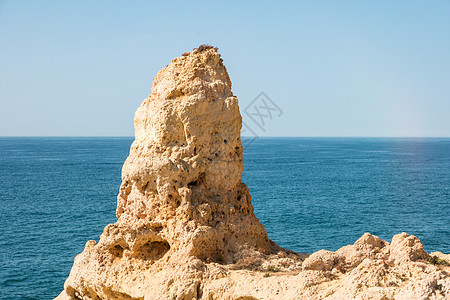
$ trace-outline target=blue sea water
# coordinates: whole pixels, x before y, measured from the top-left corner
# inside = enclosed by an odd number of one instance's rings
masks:
[[[266,227],[269,237],[284,247],[300,252],[313,252],[323,248],[333,250],[355,241],[365,232],[370,232],[388,240],[395,234],[405,231],[420,238],[426,250],[450,253],[450,139],[318,138],[260,138],[253,141],[244,149],[244,169],[243,180],[249,186],[256,215]],[[128,153],[132,138],[0,138],[0,299],[49,299],[57,296],[62,289],[76,255],[82,251],[87,240],[97,240],[106,224],[115,222],[116,197],[120,183],[121,167]]]

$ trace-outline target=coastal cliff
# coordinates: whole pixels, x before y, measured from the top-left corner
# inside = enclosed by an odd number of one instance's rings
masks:
[[[321,250],[311,255],[289,251],[280,247],[270,240],[264,227],[254,215],[248,188],[241,180],[243,168],[243,150],[240,137],[242,122],[237,99],[232,93],[230,78],[217,50],[210,46],[202,46],[175,59],[154,77],[150,96],[143,101],[134,116],[135,138],[122,170],[122,182],[117,200],[117,222],[106,226],[98,242],[88,241],[83,252],[76,257],[63,291],[56,299],[277,299],[448,299],[450,295],[450,256],[440,253],[427,254],[417,237],[403,233],[395,235],[390,243],[368,233],[352,244],[333,252]]]

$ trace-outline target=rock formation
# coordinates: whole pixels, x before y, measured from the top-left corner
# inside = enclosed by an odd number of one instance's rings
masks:
[[[58,299],[312,299],[443,299],[450,296],[449,257],[441,253],[427,254],[418,239],[404,233],[394,236],[391,244],[367,233],[352,245],[346,246],[335,252],[321,250],[309,256],[283,249],[270,240],[264,227],[254,215],[248,188],[241,182],[243,151],[240,138],[241,122],[237,98],[231,93],[231,81],[216,48],[202,46],[175,59],[154,77],[150,96],[142,102],[135,115],[135,138],[122,171],[122,182],[117,202],[117,222],[106,226],[98,242],[88,241],[83,252],[76,257],[70,274]]]

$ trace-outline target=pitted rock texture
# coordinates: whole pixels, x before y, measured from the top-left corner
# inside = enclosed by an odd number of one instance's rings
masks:
[[[150,96],[142,102],[135,115],[135,138],[122,171],[122,182],[117,201],[117,222],[106,226],[98,242],[88,241],[83,252],[76,257],[70,274],[58,299],[277,299],[444,299],[450,295],[449,268],[446,264],[449,257],[441,253],[427,254],[418,239],[405,233],[398,235],[389,243],[367,233],[352,245],[346,246],[335,252],[321,250],[309,256],[283,249],[268,239],[266,230],[254,215],[248,188],[241,180],[243,165],[240,131],[242,124],[237,98],[232,94],[230,78],[217,50],[209,46],[202,46],[175,59],[157,74],[154,80]]]
[[[240,139],[241,121],[237,99],[231,92],[231,82],[219,54],[213,49],[203,49],[203,51],[195,50],[190,54],[175,59],[155,77],[150,96],[142,102],[135,115],[135,139],[122,171],[123,180],[118,198],[117,214],[119,227],[123,223],[133,227],[137,225],[147,227],[146,242],[164,242],[170,246],[170,255],[194,256],[198,258],[232,262],[235,254],[244,246],[269,251],[271,247],[266,231],[254,215],[247,186],[241,182],[242,166],[242,147]]]

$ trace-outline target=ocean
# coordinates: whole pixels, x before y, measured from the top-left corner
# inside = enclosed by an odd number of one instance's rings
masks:
[[[250,141],[244,150],[244,168],[243,181],[249,186],[256,215],[265,226],[271,239],[286,248],[299,252],[311,253],[321,249],[335,250],[345,245],[353,243],[366,231],[390,241],[393,235],[404,231],[420,238],[426,251],[440,251],[450,254],[450,138],[259,138]],[[121,167],[128,154],[133,138],[0,138],[0,299],[50,299],[57,296],[62,290],[75,256],[83,250],[86,240],[97,240],[106,224],[115,222],[116,197],[121,181]]]

